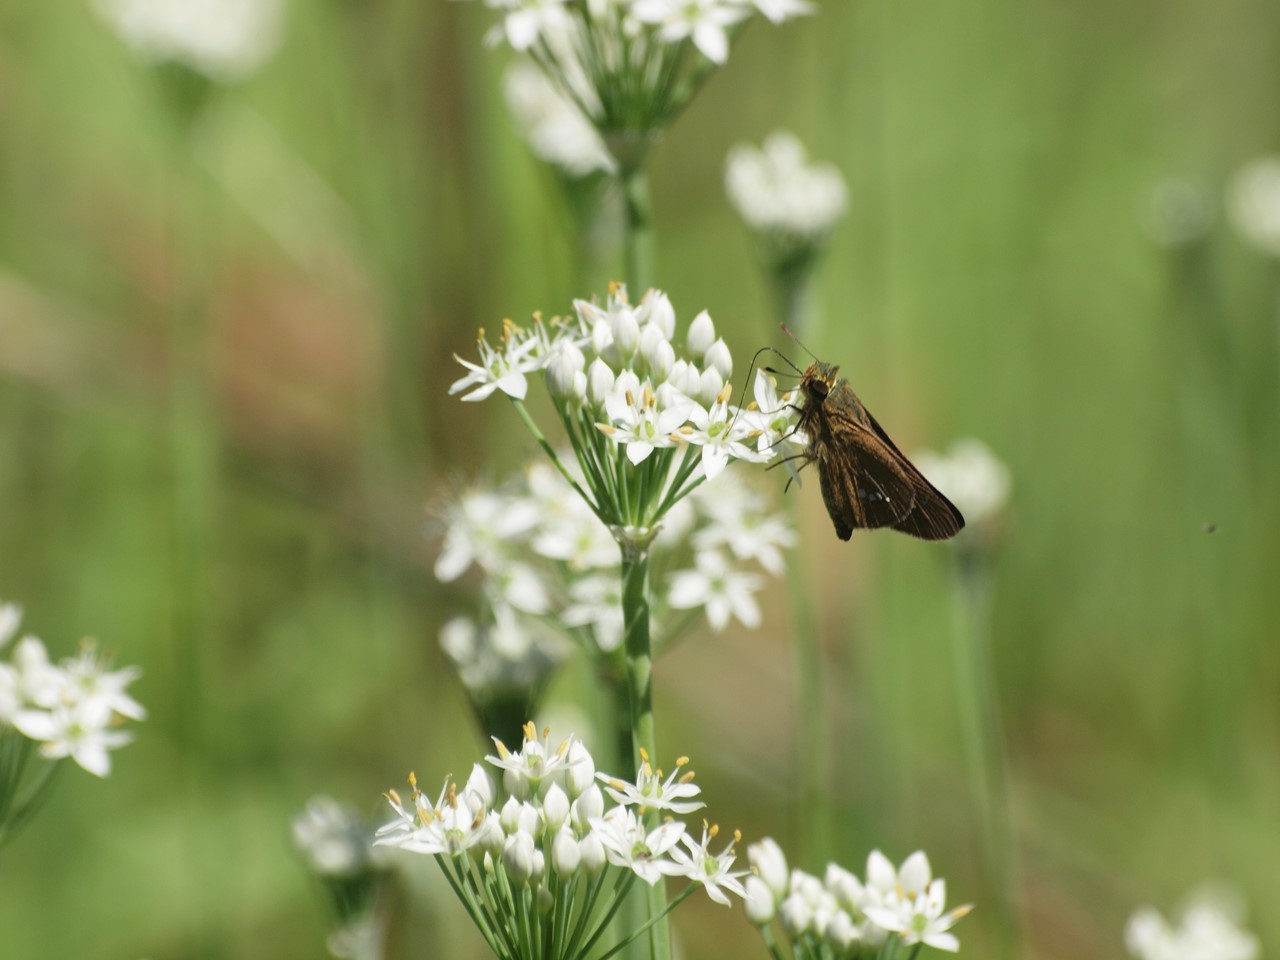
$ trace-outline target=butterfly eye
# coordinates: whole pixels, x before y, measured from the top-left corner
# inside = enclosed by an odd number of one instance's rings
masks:
[[[819,379],[814,379],[810,385],[810,390],[816,400],[820,401],[825,399],[828,394],[828,386],[826,382]]]

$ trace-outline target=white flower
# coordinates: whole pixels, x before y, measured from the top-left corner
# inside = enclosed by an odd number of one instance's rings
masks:
[[[803,145],[790,133],[779,131],[767,138],[761,150],[743,143],[731,149],[726,162],[726,187],[730,200],[744,221],[755,230],[767,233],[775,232],[806,243],[821,242],[846,210],[847,192],[839,170],[827,165],[809,165]]]
[[[873,878],[870,860],[868,866],[868,888],[874,887],[881,903],[870,902],[863,908],[867,919],[883,930],[899,934],[905,944],[923,943],[944,951],[958,952],[960,942],[948,930],[972,909],[968,904],[945,913],[945,880],[933,879],[927,857],[919,850],[904,862],[891,889],[887,887],[886,861],[880,856],[876,858],[876,870]]]
[[[130,742],[131,738],[128,733],[107,729],[113,716],[109,707],[100,700],[87,700],[72,704],[58,704],[49,711],[35,710],[20,710],[13,718],[13,725],[27,737],[41,742],[41,754],[47,758],[58,759],[70,756],[83,769],[100,777],[106,777],[110,771],[109,751]]]
[[[572,29],[572,22],[565,8],[566,0],[489,0],[488,6],[511,10],[506,14],[502,27],[502,33],[512,48],[518,51],[526,51],[538,43],[539,39],[552,39]]]
[[[624,805],[636,805],[644,809],[668,810],[683,815],[705,807],[704,803],[694,799],[702,792],[693,782],[693,772],[682,773],[682,768],[689,763],[687,756],[678,758],[671,774],[664,779],[661,769],[655,772],[646,753],[641,749],[642,760],[636,776],[636,784],[631,784],[602,773],[597,774],[597,778],[605,785],[607,793],[618,803]]]
[[[795,541],[795,534],[783,516],[767,512],[764,498],[757,492],[750,489],[731,471],[714,488],[703,486],[693,493],[693,500],[705,515],[707,523],[693,535],[693,546],[700,551],[711,551],[726,545],[737,560],[757,560],[765,570],[776,576],[781,575],[785,566],[782,549],[791,547]]]
[[[693,882],[702,884],[711,900],[726,906],[732,905],[724,890],[745,898],[746,892],[739,878],[748,874],[746,870],[732,871],[734,846],[742,837],[735,831],[732,839],[718,855],[713,855],[709,849],[709,843],[718,835],[718,826],[705,827],[700,844],[687,833],[681,838],[681,842],[687,849],[687,853],[678,847],[672,849],[672,858],[685,868],[684,875]]]
[[[639,21],[660,25],[659,36],[666,42],[679,42],[689,38],[705,57],[718,65],[725,63],[728,57],[729,43],[726,28],[749,16],[749,11],[735,0],[635,0],[631,12]]]
[[[633,464],[641,464],[655,449],[674,446],[678,441],[672,435],[698,409],[696,404],[677,402],[665,407],[659,407],[656,396],[647,382],[637,394],[626,388],[620,377],[612,392],[605,402],[605,410],[610,422],[598,427],[617,443],[626,447],[626,457]]]
[[[540,519],[537,505],[524,497],[510,496],[479,489],[472,489],[465,492],[445,507],[443,518],[446,524],[445,537],[433,571],[438,581],[447,582],[458,579],[473,562],[489,572],[502,568],[511,541],[521,538],[535,527]]]
[[[763,585],[759,576],[731,569],[726,558],[718,551],[702,551],[695,557],[696,569],[679,572],[673,575],[669,592],[669,604],[676,609],[690,609],[705,605],[708,620],[714,630],[721,631],[733,616],[749,628],[756,628],[761,620],[760,609],[752,594]]]
[[[527,688],[544,678],[560,660],[562,653],[539,623],[526,618],[522,621],[510,607],[500,603],[492,607],[493,622],[484,626],[464,617],[453,618],[442,626],[439,639],[441,647],[457,669],[464,685],[473,692],[504,687]]]
[[[715,480],[723,471],[732,458],[760,462],[771,459],[773,452],[762,453],[747,444],[754,439],[754,425],[750,418],[739,415],[740,411],[730,403],[732,388],[726,385],[709,409],[694,405],[688,415],[694,426],[681,430],[682,436],[687,442],[701,447],[701,466],[708,481]],[[715,373],[714,367],[705,372]]]
[[[569,756],[569,748],[573,742],[572,736],[561,742],[558,747],[552,748],[549,743],[550,729],[545,729],[540,739],[532,722],[524,726],[525,741],[521,752],[511,753],[498,737],[493,738],[498,754],[485,757],[488,762],[528,783],[535,793],[544,781],[576,760]]]
[[[609,653],[619,648],[622,642],[624,631],[624,622],[621,604],[622,584],[616,573],[594,575],[575,581],[569,585],[570,604],[561,612],[560,619],[568,627],[589,627],[596,642],[602,652]]]
[[[498,390],[515,399],[522,400],[526,397],[528,387],[526,374],[540,368],[545,359],[536,354],[541,344],[539,337],[522,335],[509,321],[504,324],[502,348],[497,350],[489,344],[482,331],[477,342],[480,358],[480,364],[473,363],[455,355],[455,360],[469,371],[467,375],[453,383],[449,389],[450,396],[468,390],[461,399],[465,401],[482,401]]]
[[[534,64],[522,61],[512,65],[507,72],[505,82],[507,104],[534,153],[543,160],[561,168],[572,177],[579,178],[598,172],[613,172],[615,164],[598,132],[591,122],[572,101]]]
[[[612,809],[604,817],[591,820],[592,834],[599,839],[611,864],[629,869],[652,887],[663,875],[680,875],[684,869],[666,856],[679,841],[685,830],[684,824],[673,821],[666,822],[647,834],[643,822],[630,808],[620,806]]]
[[[492,816],[479,797],[464,790],[460,797],[451,778],[446,778],[439,800],[433,807],[414,786],[413,813],[407,811],[394,791],[386,796],[398,818],[378,830],[375,843],[395,846],[410,852],[457,857],[472,847],[491,838],[490,829],[481,829]]]
[[[744,884],[745,896],[745,909],[749,920],[756,925],[765,925],[771,922],[777,913],[777,901],[772,890],[759,876],[747,876]]]
[[[22,608],[16,604],[6,603],[0,605],[0,648],[4,647],[16,634],[20,625],[22,616]]]
[[[12,722],[15,713],[24,707],[51,708],[59,702],[67,682],[64,672],[50,663],[44,646],[38,638],[28,635],[15,645],[10,664],[0,663],[0,722]]]
[[[370,832],[359,815],[327,795],[310,798],[305,808],[292,820],[292,834],[295,846],[304,857],[311,870],[318,875],[340,877],[354,875],[368,866],[372,849]]]
[[[96,648],[91,644],[86,644],[80,655],[76,658],[63,661],[62,666],[66,680],[63,697],[66,702],[100,701],[113,713],[135,720],[144,720],[147,712],[138,702],[125,693],[125,687],[141,675],[141,669],[132,667],[117,671],[108,671],[104,662],[97,655]]]
[[[970,438],[956,441],[946,455],[923,451],[914,458],[917,468],[956,505],[970,522],[976,525],[995,517],[1004,509],[1009,499],[1012,485],[1009,470],[981,441]]]
[[[1249,163],[1238,172],[1232,182],[1228,198],[1228,211],[1235,226],[1245,239],[1263,251],[1274,256],[1280,256],[1280,157],[1264,157]]]
[[[1129,952],[1138,960],[1257,960],[1261,953],[1258,938],[1243,927],[1243,908],[1233,891],[1209,888],[1193,892],[1181,912],[1176,924],[1172,924],[1152,907],[1139,908],[1130,918],[1126,926],[1125,939]]]
[[[176,61],[221,82],[241,80],[256,70],[271,57],[279,45],[284,10],[282,0],[94,0],[94,6],[141,59],[154,63]]]

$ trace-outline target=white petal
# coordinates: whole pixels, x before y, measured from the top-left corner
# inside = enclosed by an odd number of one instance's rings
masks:
[[[718,65],[722,65],[726,62],[728,54],[728,39],[723,27],[718,24],[705,22],[700,22],[693,29],[693,40],[698,49],[710,60]]]
[[[516,369],[508,372],[498,379],[496,386],[509,396],[519,400],[525,399],[528,389],[527,380],[524,374]]]
[[[922,851],[916,851],[907,858],[898,873],[898,879],[905,891],[910,895],[915,895],[924,891],[928,886],[932,876],[931,869],[926,854]]]
[[[637,465],[644,461],[653,451],[654,447],[651,443],[637,441],[626,444],[626,456],[631,463]]]
[[[922,938],[923,942],[928,945],[944,951],[953,952],[959,952],[959,942],[956,936],[950,933],[926,933]]]
[[[103,745],[93,740],[88,740],[79,744],[72,750],[71,754],[76,763],[89,772],[104,779],[110,772],[110,760],[108,752]]]

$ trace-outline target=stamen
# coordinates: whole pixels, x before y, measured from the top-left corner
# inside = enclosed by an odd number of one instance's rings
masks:
[[[597,423],[596,426],[602,432],[611,437],[616,434],[616,428],[609,424]]]
[[[628,406],[635,406],[635,401],[634,396],[631,390],[627,390],[624,394],[624,399]]]
[[[647,765],[650,759],[646,749],[640,746],[639,753],[641,758],[643,762]]]
[[[526,741],[531,742],[535,741],[537,738],[537,730],[533,722],[530,719],[522,728]]]
[[[689,772],[681,776],[677,783],[684,784],[689,783],[695,778],[695,774],[693,771],[689,771]]]
[[[680,756],[675,762],[677,768],[687,765],[690,761],[689,757],[685,756]]]
[[[403,806],[400,796],[394,789],[390,789],[384,795],[398,806]]]
[[[707,830],[710,839],[714,839],[718,834],[720,829],[718,824],[712,824]]]
[[[732,397],[732,385],[727,383],[717,398],[717,403],[726,404]]]
[[[510,754],[509,750],[501,740],[495,737],[493,739],[500,758],[505,759],[509,758]]]

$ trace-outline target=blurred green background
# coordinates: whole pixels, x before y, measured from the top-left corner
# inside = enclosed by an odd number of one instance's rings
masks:
[[[553,178],[526,150],[503,106],[500,77],[508,53],[484,51],[487,10],[440,0],[311,0],[293,3],[281,52],[248,82],[211,93],[192,128],[178,132],[168,78],[139,64],[85,3],[9,0],[0,16],[0,597],[24,603],[27,627],[61,655],[90,633],[146,674],[133,690],[152,712],[105,782],[75,771],[0,861],[0,953],[6,958],[295,958],[324,956],[322,904],[289,846],[288,820],[313,792],[329,792],[381,818],[379,793],[414,769],[428,782],[466,767],[485,748],[435,638],[458,599],[433,582],[424,506],[473,475],[501,476],[537,451],[503,402],[463,405],[445,395],[478,326],[567,306],[580,289],[569,219]],[[1206,876],[1232,879],[1254,906],[1253,925],[1273,953],[1280,943],[1280,446],[1279,267],[1234,234],[1220,204],[1239,165],[1280,147],[1280,9],[1265,0],[1081,2],[838,0],[807,21],[745,31],[728,62],[652,156],[659,278],[684,322],[707,307],[740,360],[765,342],[796,352],[773,328],[763,283],[721,187],[725,150],[786,125],[848,177],[852,206],[818,277],[809,347],[841,367],[905,450],[976,434],[1011,465],[1015,510],[993,574],[993,661],[1005,734],[1023,957],[1121,957],[1123,920],[1141,902],[1165,907]],[[840,832],[829,857],[858,870],[873,846],[897,860],[923,846],[957,902],[980,901],[958,930],[967,956],[982,957],[998,935],[979,897],[984,870],[963,766],[949,643],[956,613],[945,551],[889,534],[835,540],[813,483],[800,490],[801,550],[817,574],[833,704],[830,742]],[[659,664],[660,742],[691,757],[716,820],[797,849],[795,712],[785,594],[774,584],[763,629],[699,635]],[[404,957],[481,956],[460,910],[424,863],[405,892]],[[1199,184],[1220,213],[1201,240],[1174,248],[1155,243],[1143,220],[1151,188],[1171,175]],[[690,959],[765,955],[746,920],[697,898],[675,920]]]

